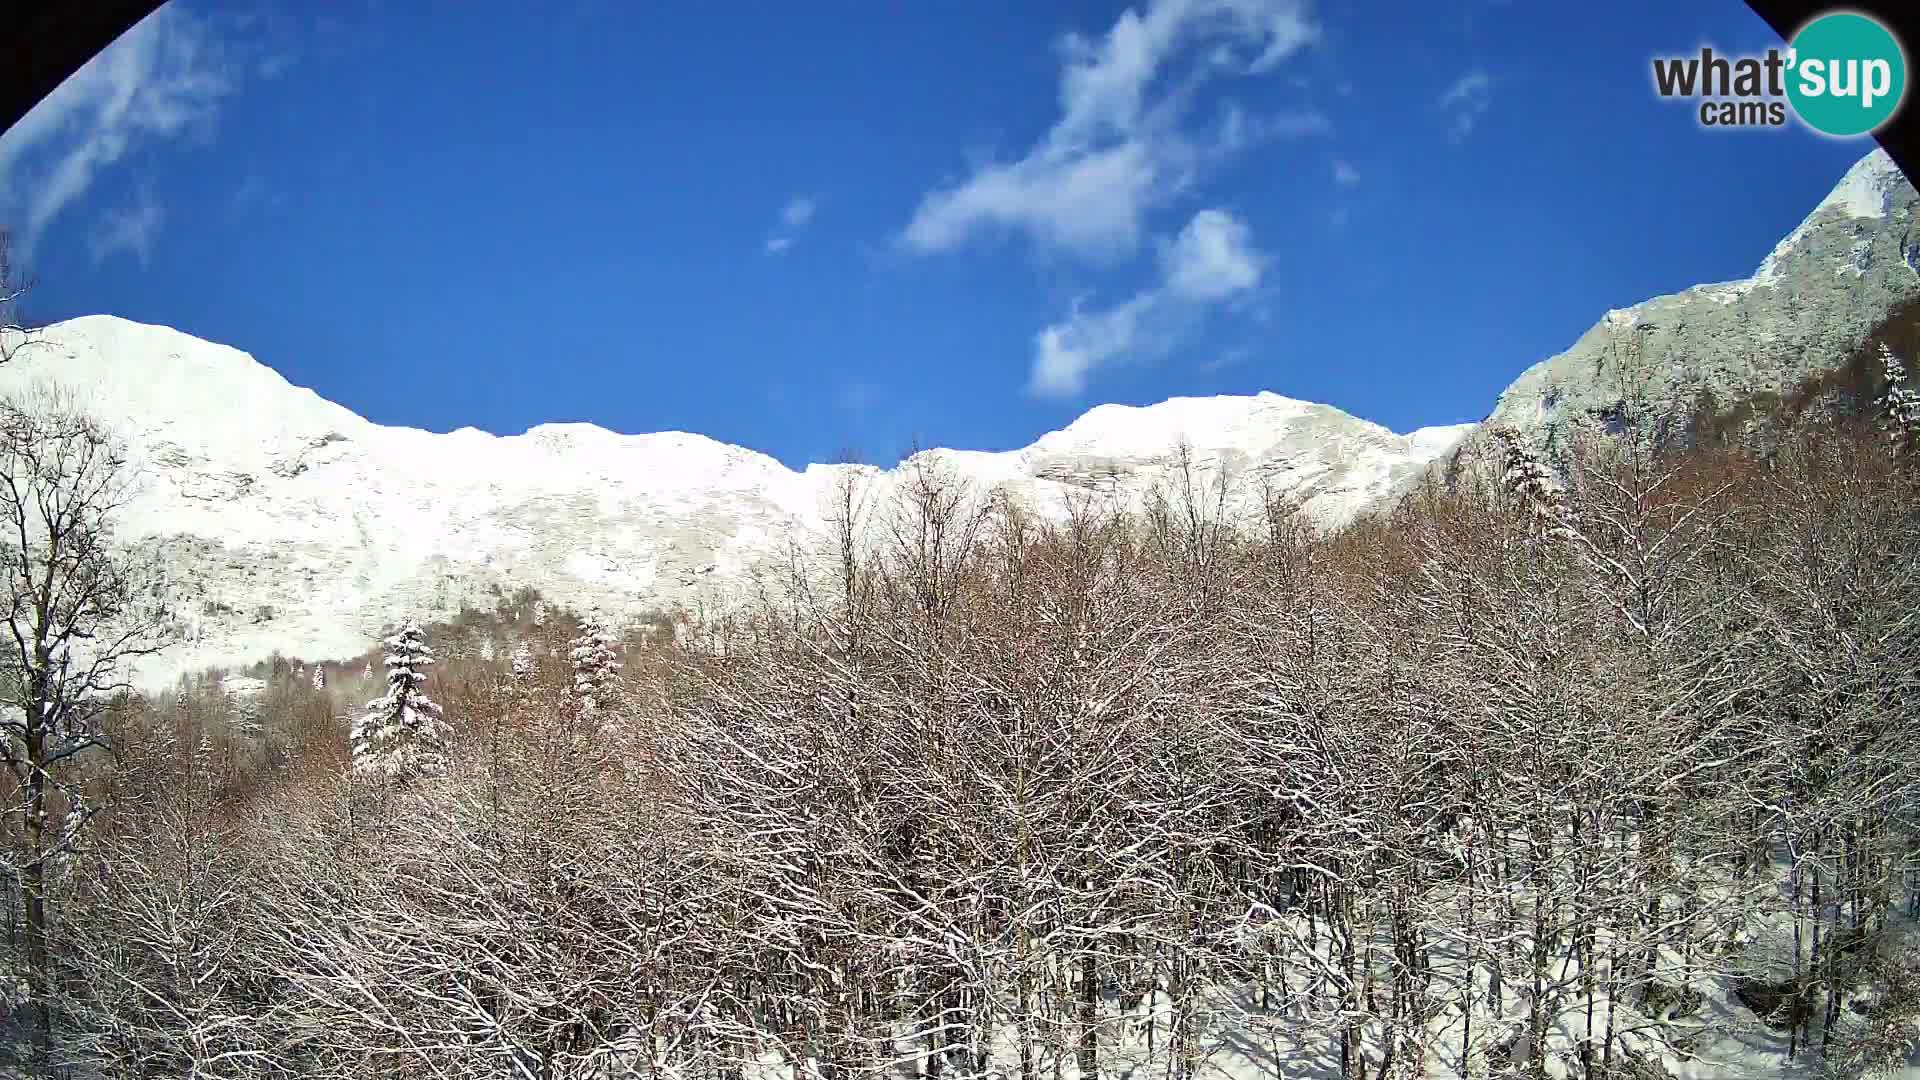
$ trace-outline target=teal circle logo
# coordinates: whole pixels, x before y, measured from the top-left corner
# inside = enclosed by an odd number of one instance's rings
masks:
[[[1868,16],[1850,12],[1836,12],[1813,19],[1796,34],[1790,44],[1787,95],[1796,113],[1807,125],[1824,134],[1845,137],[1870,133],[1888,120],[1900,105],[1906,88],[1906,60],[1900,44],[1886,27]]]

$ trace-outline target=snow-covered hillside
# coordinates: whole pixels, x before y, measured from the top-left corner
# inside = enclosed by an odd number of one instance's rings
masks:
[[[816,465],[796,473],[769,456],[685,432],[623,436],[589,424],[547,424],[504,438],[468,427],[446,434],[377,425],[298,386],[243,352],[163,328],[98,315],[54,325],[0,372],[0,392],[51,380],[68,387],[127,441],[142,490],[123,518],[126,540],[160,543],[190,624],[189,641],[141,673],[148,686],[201,666],[250,662],[274,650],[314,658],[354,655],[404,615],[431,620],[524,584],[568,605],[617,617],[651,608],[725,605],[757,568],[785,560],[793,542],[816,549],[840,477],[854,470],[865,483],[869,506],[881,507],[903,471]],[[1262,475],[1324,525],[1345,521],[1457,442],[1471,425],[1396,434],[1332,408],[1263,393],[1254,397],[1185,398],[1143,408],[1104,405],[1023,450],[1004,453],[934,450],[921,457],[948,465],[980,493],[1003,487],[1043,512],[1062,510],[1070,493],[1094,491],[1136,500],[1164,475],[1169,454],[1184,440],[1207,476],[1223,464],[1240,479],[1240,499],[1255,498]]]
[[[1502,394],[1487,424],[1516,427],[1550,450],[1572,426],[1616,417],[1624,389],[1613,353],[1638,354],[1647,362],[1644,374],[1628,376],[1651,401],[1656,425],[1683,425],[1707,395],[1723,405],[1760,392],[1787,392],[1809,375],[1838,366],[1895,307],[1920,295],[1920,238],[1914,234],[1920,195],[1884,150],[1876,149],[1858,160],[1800,224],[1779,241],[1749,277],[1706,285],[1609,311],[1566,351],[1528,367]]]
[[[203,665],[248,663],[276,650],[318,659],[358,653],[399,618],[436,619],[522,585],[615,619],[655,608],[721,609],[751,588],[754,570],[787,564],[793,550],[823,552],[827,517],[842,477],[857,476],[869,507],[883,508],[906,471],[928,461],[950,468],[980,495],[1003,489],[1043,513],[1062,514],[1070,498],[1092,492],[1131,502],[1172,479],[1170,457],[1184,443],[1204,485],[1223,470],[1235,479],[1232,511],[1247,512],[1268,492],[1296,500],[1316,523],[1329,527],[1390,503],[1458,446],[1477,425],[1425,428],[1402,436],[1334,408],[1273,395],[1175,399],[1148,407],[1103,405],[1018,452],[929,451],[892,470],[816,464],[796,473],[767,455],[683,432],[623,436],[588,424],[545,424],[511,437],[465,428],[447,434],[379,426],[286,380],[250,355],[169,329],[97,315],[52,326],[0,372],[0,393],[49,379],[67,385],[126,440],[144,485],[124,521],[127,539],[160,544],[186,603],[190,640],[141,674],[148,686]],[[1895,306],[1920,294],[1920,242],[1912,234],[1920,196],[1882,150],[1863,157],[1747,280],[1699,287],[1608,313],[1567,351],[1528,368],[1501,396],[1490,418],[1550,446],[1569,425],[1604,420],[1617,407],[1621,387],[1602,362],[1620,328],[1631,326],[1655,367],[1647,384],[1667,422],[1681,420],[1708,394],[1722,401],[1790,386],[1808,373],[1836,365]]]

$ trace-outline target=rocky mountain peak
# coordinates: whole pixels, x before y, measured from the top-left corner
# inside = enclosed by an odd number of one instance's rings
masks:
[[[1655,427],[1670,431],[1686,423],[1704,404],[1734,402],[1761,393],[1785,393],[1811,375],[1839,366],[1893,308],[1920,294],[1920,237],[1914,228],[1920,195],[1882,149],[1861,158],[1746,279],[1699,286],[1608,312],[1567,350],[1528,367],[1501,396],[1486,423],[1513,428],[1552,457],[1575,426],[1613,426],[1627,394],[1645,395]]]

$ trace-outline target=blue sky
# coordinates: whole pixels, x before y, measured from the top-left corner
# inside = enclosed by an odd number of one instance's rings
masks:
[[[319,6],[193,0],[161,8],[0,140],[0,221],[10,222],[40,280],[29,313],[45,320],[105,311],[248,349],[291,379],[378,422],[516,433],[543,421],[591,421],[619,431],[693,430],[803,464],[849,452],[887,464],[912,445],[1015,449],[1098,404],[1265,390],[1334,404],[1398,430],[1480,418],[1522,368],[1567,346],[1606,309],[1701,282],[1744,276],[1871,144],[1789,130],[1703,131],[1687,106],[1654,98],[1649,58],[1698,50],[1759,51],[1778,39],[1740,2],[1342,4],[1268,0],[1005,3],[628,4],[372,2]]]

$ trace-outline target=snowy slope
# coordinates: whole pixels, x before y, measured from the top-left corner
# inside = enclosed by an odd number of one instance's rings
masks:
[[[1837,367],[1896,306],[1920,295],[1920,236],[1915,233],[1920,194],[1884,151],[1877,148],[1860,159],[1746,279],[1703,285],[1608,312],[1566,351],[1531,366],[1501,395],[1487,426],[1511,426],[1550,450],[1577,424],[1604,424],[1622,399],[1622,384],[1614,373],[1613,349],[1639,347],[1647,364],[1645,391],[1654,408],[1654,423],[1673,427],[1692,416],[1706,394],[1723,405],[1759,392],[1788,391],[1808,375]]]
[[[793,548],[822,553],[826,516],[843,477],[859,478],[870,506],[883,507],[909,468],[933,462],[967,479],[976,494],[1004,489],[1043,513],[1062,514],[1071,500],[1091,495],[1135,504],[1158,485],[1178,485],[1168,458],[1184,442],[1203,485],[1221,469],[1236,479],[1230,511],[1248,513],[1266,491],[1293,499],[1323,527],[1388,504],[1470,437],[1477,425],[1436,426],[1401,435],[1332,408],[1265,393],[1250,397],[1178,398],[1149,407],[1101,406],[1018,452],[929,451],[893,470],[814,465],[796,473],[766,455],[689,433],[622,435],[588,424],[545,424],[511,437],[465,428],[446,434],[379,426],[288,381],[246,353],[168,329],[98,315],[55,325],[0,373],[0,393],[51,380],[67,385],[125,438],[144,483],[123,524],[129,540],[160,545],[190,620],[188,643],[142,673],[149,686],[203,665],[248,663],[275,650],[316,659],[356,654],[401,617],[435,619],[526,584],[569,606],[616,618],[659,607],[724,608],[753,588],[754,571],[787,565]],[[1671,420],[1684,419],[1706,391],[1723,400],[1791,385],[1808,372],[1835,365],[1895,305],[1920,294],[1919,195],[1881,150],[1861,159],[1746,280],[1702,286],[1609,313],[1566,352],[1529,367],[1502,395],[1490,418],[1551,446],[1569,426],[1605,418],[1620,392],[1601,364],[1614,331],[1633,326],[1654,362],[1650,389]]]
[[[446,434],[376,425],[298,386],[243,352],[161,327],[97,315],[52,326],[0,374],[0,393],[52,380],[68,387],[127,441],[142,489],[122,520],[126,540],[160,544],[189,622],[189,641],[141,674],[148,686],[171,680],[178,671],[256,660],[275,650],[316,659],[356,654],[399,617],[448,617],[464,603],[491,604],[491,592],[529,585],[567,605],[617,616],[659,607],[716,608],[741,596],[754,569],[784,563],[792,541],[817,550],[832,492],[850,470],[863,480],[871,506],[883,506],[903,471],[816,465],[796,473],[769,456],[684,432],[624,436],[588,424],[547,424],[504,438],[468,427]],[[1183,398],[1144,408],[1102,406],[1021,451],[1002,453],[935,450],[919,456],[964,476],[977,493],[1004,487],[1043,512],[1062,512],[1071,494],[1092,492],[1135,502],[1164,476],[1167,456],[1184,439],[1205,477],[1223,466],[1240,479],[1235,505],[1247,508],[1262,475],[1324,525],[1346,521],[1458,441],[1472,425],[1426,429],[1402,436],[1329,407],[1263,394],[1253,397]]]

